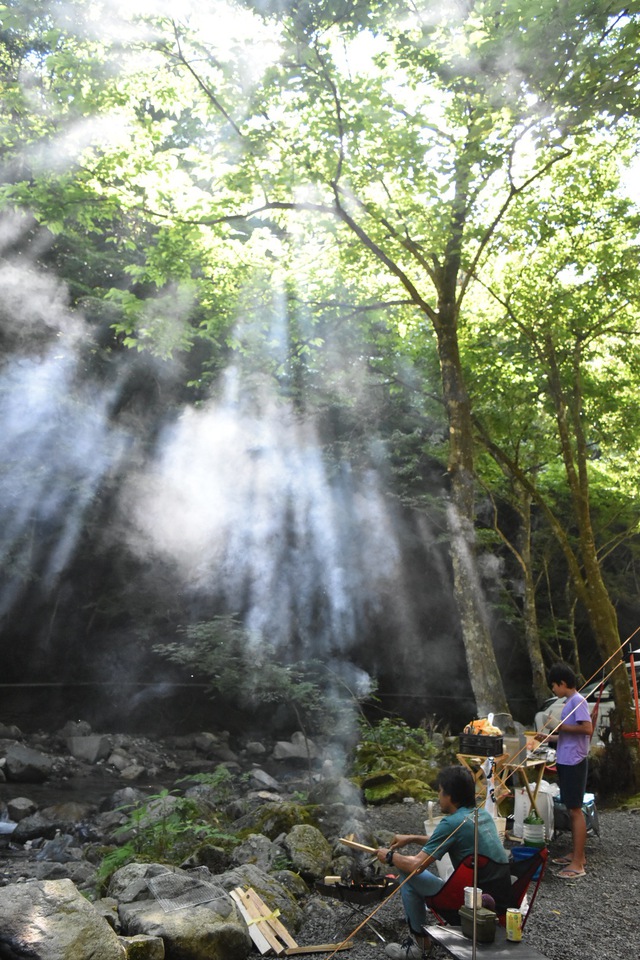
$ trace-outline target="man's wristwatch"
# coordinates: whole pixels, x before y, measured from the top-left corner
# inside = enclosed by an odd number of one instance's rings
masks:
[[[385,855],[385,859],[387,864],[392,865],[394,851],[390,849],[389,849]]]

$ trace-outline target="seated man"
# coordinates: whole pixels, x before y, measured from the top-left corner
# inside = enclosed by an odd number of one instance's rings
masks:
[[[402,881],[416,870],[414,874],[400,889],[411,937],[402,944],[388,944],[384,951],[394,960],[418,960],[424,956],[427,945],[423,929],[426,919],[425,897],[434,896],[446,882],[426,868],[449,852],[454,870],[466,856],[475,853],[475,782],[469,770],[461,766],[443,768],[438,777],[440,809],[445,815],[429,838],[419,835],[397,835],[393,837],[390,847],[377,849],[377,859],[396,868]],[[478,812],[478,853],[495,861],[479,871],[478,884],[483,891],[492,895],[498,908],[507,904],[511,887],[509,857],[500,840],[493,818],[483,807]],[[415,855],[403,855],[395,852],[409,843],[423,843],[422,851]]]

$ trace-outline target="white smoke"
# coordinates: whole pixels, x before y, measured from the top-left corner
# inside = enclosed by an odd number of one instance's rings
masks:
[[[123,433],[108,423],[115,387],[98,389],[95,383],[85,384],[79,374],[79,357],[88,333],[83,317],[69,309],[66,288],[55,276],[38,269],[20,259],[0,264],[0,335],[12,348],[0,371],[0,564],[3,574],[0,590],[0,615],[6,614],[26,589],[33,588],[35,582],[44,595],[53,589],[74,552],[95,495],[105,474],[120,460],[127,442]],[[0,233],[6,243],[21,232],[12,220]]]
[[[198,410],[187,410],[163,438],[157,460],[130,483],[126,507],[129,520],[134,519],[138,534],[132,537],[133,548],[144,554],[154,550],[176,561],[185,586],[220,597],[228,610],[245,612],[245,621],[250,633],[283,649],[294,635],[309,646],[306,652],[321,655],[351,650],[367,617],[379,613],[384,600],[399,588],[401,555],[392,507],[376,474],[371,470],[358,477],[346,463],[328,467],[314,424],[297,418],[287,403],[269,396],[257,408],[235,403],[227,396]]]

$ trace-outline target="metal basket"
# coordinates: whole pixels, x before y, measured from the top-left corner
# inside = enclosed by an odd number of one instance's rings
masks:
[[[466,755],[487,757],[492,756],[500,756],[504,753],[503,736],[473,734],[459,734],[459,741],[460,747],[459,752]]]

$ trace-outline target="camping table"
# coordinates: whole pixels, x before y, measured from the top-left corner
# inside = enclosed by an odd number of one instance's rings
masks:
[[[531,804],[537,814],[536,800],[546,765],[546,760],[541,758],[534,758],[522,760],[518,760],[518,754],[513,755],[506,752],[500,756],[493,758],[495,765],[493,773],[495,796],[496,803],[499,807],[501,799],[509,795],[511,791],[506,782],[511,777],[517,773],[520,778],[529,798]],[[481,802],[486,796],[486,785],[483,769],[483,765],[488,758],[464,754],[457,754],[457,760],[472,773],[476,786],[476,794]]]
[[[546,760],[542,758],[532,758],[519,761],[515,758],[506,761],[494,772],[494,781],[498,780],[506,789],[506,780],[516,774],[520,779],[527,793],[532,808],[539,815],[536,805],[536,801],[546,766]]]
[[[471,772],[475,782],[476,800],[481,806],[486,797],[486,781],[483,766],[488,759],[493,759],[495,764],[493,774],[494,780],[495,802],[499,805],[500,800],[509,794],[510,790],[506,785],[503,778],[499,774],[504,764],[509,758],[509,754],[505,753],[498,757],[491,758],[461,753],[456,755],[458,762],[464,766]]]

